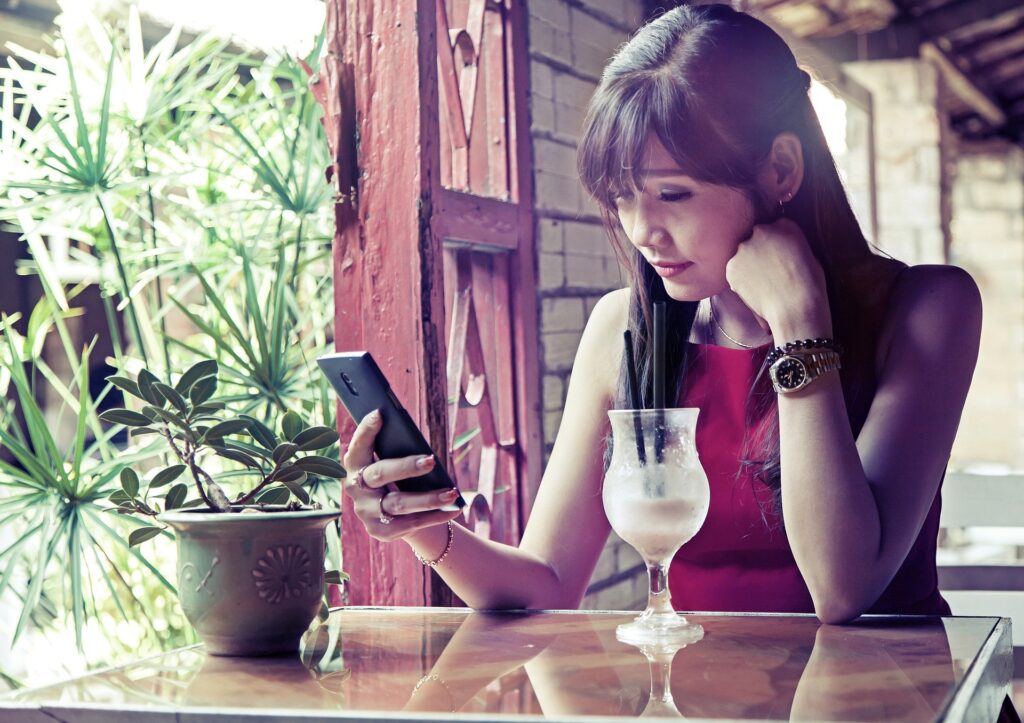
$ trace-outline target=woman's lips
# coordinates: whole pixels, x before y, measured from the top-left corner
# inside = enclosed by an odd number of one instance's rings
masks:
[[[658,275],[664,278],[676,275],[684,271],[693,265],[693,262],[682,262],[684,263],[672,265],[652,264],[653,267]]]

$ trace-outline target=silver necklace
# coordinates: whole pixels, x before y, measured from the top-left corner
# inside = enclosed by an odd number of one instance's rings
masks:
[[[714,325],[722,334],[726,339],[740,347],[746,349],[755,349],[759,345],[748,345],[734,338],[727,333],[721,325],[717,318],[714,308],[712,298],[708,296],[708,301],[710,317]]]

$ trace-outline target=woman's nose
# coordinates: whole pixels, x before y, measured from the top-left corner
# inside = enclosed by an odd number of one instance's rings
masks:
[[[648,247],[657,248],[670,242],[670,238],[660,219],[640,206],[631,215],[630,226],[626,228],[631,243],[639,247]]]

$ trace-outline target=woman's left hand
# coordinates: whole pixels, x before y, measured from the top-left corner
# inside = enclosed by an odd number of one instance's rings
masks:
[[[726,278],[730,287],[759,318],[759,322],[766,331],[776,333],[789,327],[815,329],[814,335],[831,335],[831,322],[823,270],[811,251],[808,241],[800,228],[794,221],[783,217],[771,223],[755,225],[749,237],[741,242],[726,267]]]

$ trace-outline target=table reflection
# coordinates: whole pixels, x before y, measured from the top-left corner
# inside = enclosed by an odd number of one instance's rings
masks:
[[[132,705],[392,713],[415,719],[417,714],[482,713],[556,717],[597,715],[776,720],[934,720],[944,709],[971,659],[954,660],[942,620],[933,618],[871,619],[849,626],[823,626],[809,616],[690,616],[704,630],[703,638],[675,651],[644,651],[616,640],[615,630],[630,614],[544,613],[481,613],[458,610],[342,609],[306,634],[300,656],[248,659],[207,656],[198,646],[52,688],[22,693],[22,700],[70,700]],[[957,640],[978,640],[968,654],[973,657],[993,627],[993,619],[969,618],[945,621],[957,627]]]

